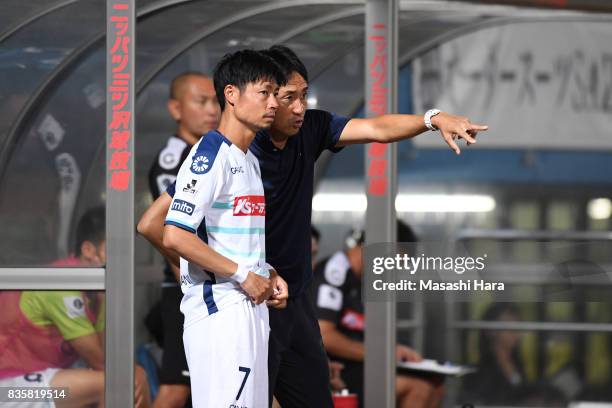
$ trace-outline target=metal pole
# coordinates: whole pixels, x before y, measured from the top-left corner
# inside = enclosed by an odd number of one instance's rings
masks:
[[[135,26],[135,0],[107,0],[107,57],[106,72],[107,90],[106,121],[107,131],[106,168],[107,172],[106,227],[107,266],[106,271],[106,318],[105,406],[109,408],[134,406],[134,323],[134,175],[133,171],[134,145],[134,90]]]
[[[366,62],[366,116],[370,117],[397,112],[397,23],[398,7],[397,0],[366,0]],[[391,408],[395,406],[395,384],[396,366],[395,355],[396,333],[396,305],[393,297],[387,302],[366,302],[365,361],[365,408]],[[397,188],[396,159],[396,146],[375,143],[366,146],[365,159],[367,195],[368,205],[366,213],[367,242],[396,242],[396,217],[394,205]],[[371,273],[366,267],[365,273]]]

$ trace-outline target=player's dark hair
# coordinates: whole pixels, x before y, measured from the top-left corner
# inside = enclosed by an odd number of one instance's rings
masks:
[[[253,50],[247,49],[225,55],[217,65],[214,71],[214,84],[217,98],[222,110],[225,108],[225,102],[224,90],[227,85],[233,85],[237,87],[242,91],[247,84],[264,80],[272,80],[282,87],[286,82],[286,76],[283,72],[282,68],[270,57],[260,52]]]
[[[288,77],[294,72],[296,72],[302,76],[307,83],[308,81],[308,75],[306,67],[293,50],[283,45],[279,45],[277,44],[262,52],[274,59],[283,69],[284,73]]]
[[[180,94],[179,90],[188,79],[192,77],[198,77],[206,79],[210,78],[209,76],[203,73],[196,71],[189,71],[181,74],[175,77],[172,81],[170,86],[170,90],[169,99],[178,99]]]
[[[106,216],[104,207],[96,207],[89,210],[82,215],[77,225],[75,236],[75,254],[77,257],[81,255],[81,246],[84,241],[89,241],[97,246],[105,240],[105,235],[106,231],[105,226]]]

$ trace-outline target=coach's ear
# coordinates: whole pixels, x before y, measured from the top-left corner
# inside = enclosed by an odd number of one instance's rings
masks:
[[[225,86],[224,90],[224,94],[226,102],[227,103],[233,107],[236,101],[239,96],[239,90],[236,86],[229,84]]]

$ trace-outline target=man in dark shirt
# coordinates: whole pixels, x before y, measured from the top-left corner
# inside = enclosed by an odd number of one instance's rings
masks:
[[[171,84],[169,99],[167,105],[170,114],[176,122],[176,133],[169,138],[166,144],[159,152],[149,172],[149,185],[152,196],[155,200],[175,181],[181,165],[192,147],[207,131],[216,129],[221,114],[212,79],[200,72],[188,72],[175,77]],[[183,345],[182,334],[184,317],[179,308],[182,296],[179,284],[179,269],[168,263],[164,270],[164,279],[162,286],[161,310],[163,330],[163,354],[160,375],[160,391],[154,402],[154,408],[184,408],[189,396],[190,378]]]
[[[312,279],[310,229],[315,161],[324,150],[336,151],[347,145],[373,142],[388,143],[409,139],[428,130],[423,115],[388,115],[367,119],[348,119],[320,110],[305,110],[308,87],[308,74],[303,64],[289,48],[275,45],[266,52],[287,71],[288,83],[280,89],[278,97],[279,105],[272,128],[258,133],[250,148],[259,160],[265,192],[266,208],[266,261],[275,266],[279,274],[289,284],[289,300],[286,309],[270,309],[269,385],[283,408],[300,407],[332,408],[329,384],[328,361],[322,346],[319,328],[313,304],[307,290]],[[173,185],[147,211],[139,223],[139,231],[165,255],[178,263],[178,257],[163,247],[163,222],[174,193]],[[444,140],[458,155],[459,149],[454,141],[457,137],[465,139],[468,143],[475,143],[475,132],[487,130],[486,126],[472,124],[468,119],[438,111],[434,116],[430,115],[431,127],[439,129]]]
[[[364,342],[365,316],[361,293],[363,269],[362,252],[365,236],[362,230],[354,230],[345,238],[345,251],[340,251],[319,263],[315,269],[311,295],[315,304],[316,312],[325,348],[330,358],[343,364],[342,377],[350,392],[358,394],[361,406],[363,406],[363,386],[365,349]],[[439,406],[442,395],[442,384],[438,378],[426,379],[400,373],[396,378],[397,408],[426,408]],[[398,344],[396,348],[397,361],[421,361],[421,356],[412,349]]]

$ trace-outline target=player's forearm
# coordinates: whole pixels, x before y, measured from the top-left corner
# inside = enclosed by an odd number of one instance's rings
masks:
[[[326,329],[322,330],[322,336],[324,345],[327,352],[331,355],[335,357],[357,361],[364,361],[364,347],[363,342],[356,341],[351,339],[334,328],[335,329]]]
[[[171,198],[165,193],[154,202],[148,210],[142,216],[137,226],[137,231],[151,243],[168,261],[172,265],[178,268],[180,266],[178,253],[167,248],[163,244],[164,221],[169,203],[171,202]]]
[[[238,265],[230,259],[225,257],[212,249],[201,240],[197,235],[172,225],[166,225],[164,228],[163,241],[163,246],[168,249],[175,252],[180,256],[190,262],[196,264],[205,269],[216,274],[226,277],[230,277],[236,272]]]
[[[95,370],[104,371],[104,350],[99,337],[98,333],[93,333],[88,335],[82,336],[68,341],[77,354],[87,363],[89,367]]]

